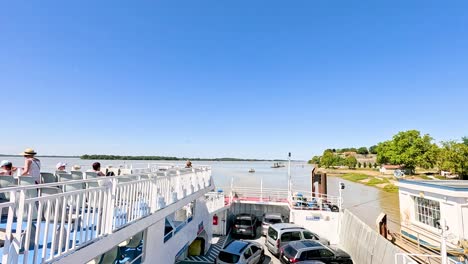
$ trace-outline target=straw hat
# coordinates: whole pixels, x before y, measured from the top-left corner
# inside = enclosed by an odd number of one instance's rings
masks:
[[[72,171],[73,170],[77,171],[81,169],[81,166],[79,165],[73,165],[72,167]]]
[[[26,149],[25,149],[23,153],[20,153],[20,155],[27,156],[31,155],[32,156],[36,155],[37,154],[32,148],[28,148]]]

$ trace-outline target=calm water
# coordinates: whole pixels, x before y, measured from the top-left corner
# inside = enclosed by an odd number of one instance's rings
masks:
[[[328,177],[328,193],[331,195],[338,195],[338,186],[340,181],[345,182],[346,187],[343,193],[344,201],[344,207],[350,210],[357,215],[365,222],[372,227],[375,228],[375,220],[381,212],[385,212],[388,216],[389,220],[399,222],[399,209],[398,194],[384,192],[376,188],[363,185],[343,180],[337,177]],[[213,178],[217,187],[221,188],[230,186],[231,178],[234,178],[234,186],[251,187],[259,187],[262,179],[264,188],[280,188],[287,189],[287,167],[272,169],[273,162],[212,162],[202,161],[198,165],[211,165]],[[291,165],[291,173],[293,181],[293,186],[295,189],[310,190],[311,182],[310,174],[313,167],[305,163],[293,162]],[[68,164],[67,170],[74,164],[81,165],[84,170],[89,169],[91,164],[95,160],[82,160],[75,158],[41,158],[42,171],[55,171],[55,165],[59,162],[64,162]],[[139,166],[145,166],[149,161],[136,161],[100,160],[102,166],[112,165],[115,166],[123,164],[139,164]],[[7,159],[13,162],[14,166],[23,166],[24,159],[20,157],[3,157],[0,159]],[[177,164],[184,165],[186,162],[171,162],[159,161],[154,163],[169,164]],[[390,223],[390,228],[394,230],[399,227]],[[247,172],[250,168],[254,168],[256,172],[252,173]],[[196,166],[198,162],[194,162],[195,167]]]

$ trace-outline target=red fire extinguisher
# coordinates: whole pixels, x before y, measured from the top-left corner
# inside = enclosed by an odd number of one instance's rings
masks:
[[[215,214],[213,217],[213,225],[218,225],[218,216]]]

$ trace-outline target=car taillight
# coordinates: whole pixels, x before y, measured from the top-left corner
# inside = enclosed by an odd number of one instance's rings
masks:
[[[251,230],[253,228],[251,227],[247,227],[248,230]]]
[[[291,258],[290,261],[290,263],[298,263],[299,261],[299,259],[293,258]]]
[[[278,240],[276,242],[278,250],[280,247],[280,241]]]

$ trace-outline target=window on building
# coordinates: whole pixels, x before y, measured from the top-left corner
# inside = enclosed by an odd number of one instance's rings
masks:
[[[420,197],[414,197],[415,205],[415,217],[417,221],[435,228],[439,228],[440,212],[440,203],[437,201],[435,201]]]

